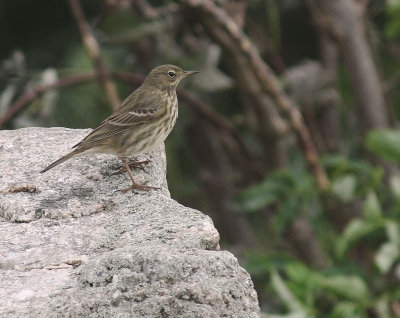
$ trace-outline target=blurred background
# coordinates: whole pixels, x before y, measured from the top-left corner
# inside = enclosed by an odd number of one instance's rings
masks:
[[[0,0],[0,129],[11,129],[32,126],[96,127],[143,79],[153,67],[169,63],[202,72],[179,86],[180,113],[178,123],[167,141],[168,181],[172,197],[184,205],[198,209],[211,216],[221,236],[221,247],[233,252],[252,276],[264,317],[400,317],[400,133],[396,128],[400,113],[400,0],[394,0],[202,0],[161,1],[145,0],[35,0]]]

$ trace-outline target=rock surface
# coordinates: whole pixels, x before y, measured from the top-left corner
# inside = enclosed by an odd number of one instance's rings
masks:
[[[29,128],[10,131],[0,131],[0,317],[259,317],[259,311],[256,293],[249,275],[230,252],[219,251],[219,236],[210,218],[200,212],[183,206],[170,198],[165,177],[166,162],[163,149],[142,157],[152,162],[141,171],[133,171],[139,183],[160,187],[157,191],[122,194],[119,190],[130,186],[128,175],[111,176],[120,166],[119,160],[114,156],[98,154],[74,158],[41,175],[39,171],[53,161],[69,151],[71,146],[87,134],[89,130],[76,130],[60,128]]]

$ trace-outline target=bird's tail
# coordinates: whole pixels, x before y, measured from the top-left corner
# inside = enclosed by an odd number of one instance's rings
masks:
[[[52,163],[48,166],[39,172],[42,173],[43,173],[51,169],[61,163],[73,157],[82,152],[82,149],[79,149],[79,148],[75,150],[60,158]]]

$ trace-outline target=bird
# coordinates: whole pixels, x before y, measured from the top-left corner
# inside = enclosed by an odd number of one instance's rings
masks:
[[[55,161],[41,171],[42,174],[65,161],[78,155],[93,153],[107,153],[116,155],[122,161],[123,167],[118,173],[126,170],[132,182],[131,186],[120,191],[125,193],[131,190],[150,190],[158,188],[142,185],[135,182],[131,167],[137,167],[140,162],[134,162],[128,165],[128,157],[150,152],[163,143],[174,127],[178,116],[178,102],[176,89],[181,80],[199,71],[187,71],[175,65],[168,64],[156,67],[149,72],[142,84],[125,99],[110,116],[78,143],[73,146],[74,150]]]

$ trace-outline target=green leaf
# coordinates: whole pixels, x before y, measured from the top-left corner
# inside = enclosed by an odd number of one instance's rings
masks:
[[[333,182],[333,192],[346,202],[351,195],[358,198],[364,196],[370,189],[374,189],[382,185],[383,170],[381,167],[372,165],[362,160],[353,159],[335,155],[325,155],[323,158],[323,163]],[[351,176],[353,176],[355,180],[354,189],[352,189],[352,183]],[[348,193],[344,190],[350,191]]]
[[[379,248],[379,249],[375,256],[375,262],[378,268],[381,272],[382,273],[386,274],[390,269],[395,261],[399,258],[400,254],[399,246],[398,245],[393,243],[394,242],[389,242],[384,244]]]
[[[294,281],[295,283],[303,285],[309,281],[309,278],[311,274],[310,270],[303,264],[299,262],[293,262],[288,264],[285,268],[286,269],[286,273],[291,281]]]
[[[317,274],[312,277],[316,284],[326,291],[330,292],[338,296],[351,300],[359,302],[364,302],[369,299],[369,295],[368,288],[366,284],[360,277],[356,276],[339,275],[331,276],[325,276]]]
[[[383,295],[375,302],[374,306],[374,310],[379,318],[388,318],[392,317],[391,312],[391,303],[388,299],[388,298]]]
[[[387,273],[391,268],[394,263],[399,259],[400,255],[400,229],[398,223],[390,220],[385,222],[386,233],[388,238],[388,242],[384,243],[379,249],[375,255],[375,261],[376,265],[381,272],[382,273]]]
[[[268,206],[278,200],[279,196],[275,193],[273,193],[269,187],[262,185],[258,185],[260,186],[255,186],[250,188],[237,198],[235,206],[235,210],[241,212],[248,212],[246,213],[256,212]]]
[[[367,137],[366,144],[367,148],[371,151],[385,159],[396,162],[400,162],[400,131],[396,130],[382,129],[378,129],[370,132]]]
[[[400,2],[397,0],[387,0],[386,3],[386,9],[390,11],[396,10],[400,10]]]
[[[271,271],[271,279],[272,285],[274,289],[283,303],[287,306],[290,311],[294,313],[304,315],[298,317],[310,317],[304,308],[300,300],[296,298],[296,297],[290,290],[280,276],[276,270]]]
[[[282,253],[269,251],[268,253],[260,252],[248,251],[250,252],[245,253],[243,260],[244,260],[246,270],[253,276],[260,275],[264,276],[269,273],[271,268],[283,268],[288,263],[292,262],[292,258],[287,255]]]
[[[356,179],[354,175],[348,174],[347,174],[335,180],[332,185],[332,190],[343,202],[347,203],[351,201],[354,197],[354,194],[356,186]]]
[[[373,221],[379,220],[382,216],[382,212],[381,207],[376,194],[374,191],[369,191],[366,199],[363,206],[363,212],[366,220]]]
[[[400,246],[400,231],[399,224],[396,222],[391,220],[387,220],[385,224],[386,229],[386,233],[388,237],[389,241]]]
[[[392,175],[394,176],[390,176],[390,178],[389,183],[392,194],[398,199],[400,199],[400,176],[396,175]]]
[[[250,187],[241,193],[234,201],[234,209],[239,212],[245,212],[249,213],[256,212],[278,201],[286,201],[282,199],[289,193],[293,193],[296,184],[294,178],[284,171],[278,171],[273,173],[264,181],[259,184]]]
[[[361,318],[365,317],[360,311],[359,306],[353,302],[346,301],[344,302],[340,302],[336,304],[335,305],[331,315],[329,315],[329,318]]]
[[[386,2],[386,14],[388,18],[384,29],[386,37],[390,39],[394,39],[400,32],[400,4],[398,0],[389,0],[387,1]]]
[[[340,237],[336,246],[337,250],[338,257],[342,258],[344,254],[351,245],[365,236],[374,231],[382,225],[370,222],[366,222],[364,219],[355,219],[350,221],[344,230],[343,234]]]

